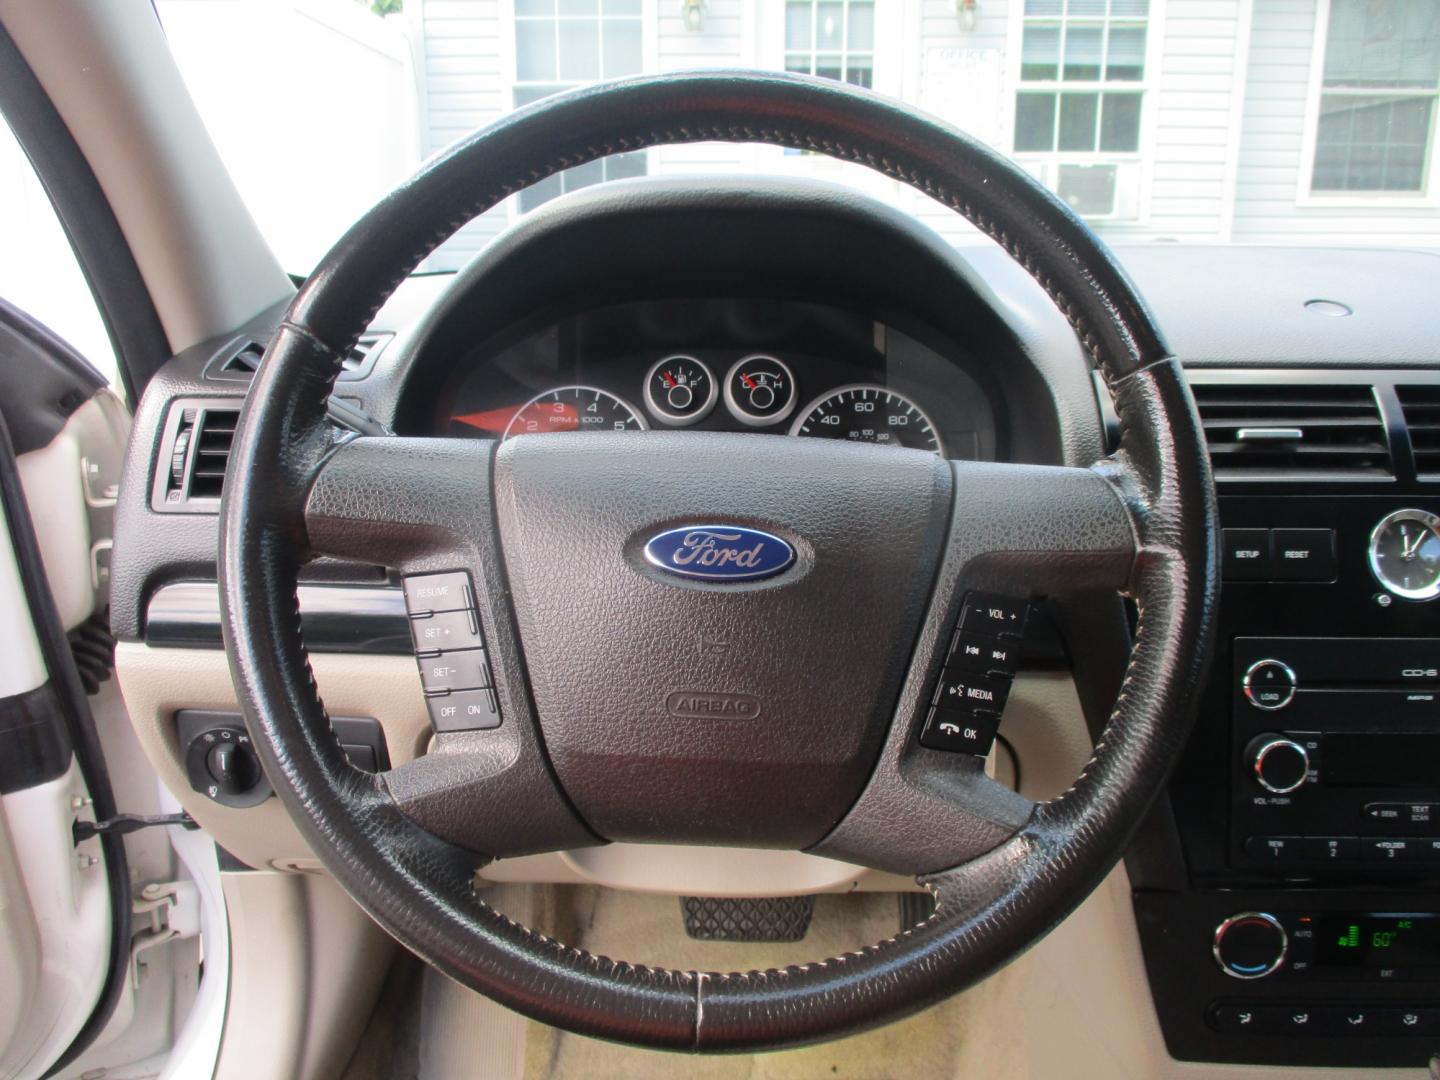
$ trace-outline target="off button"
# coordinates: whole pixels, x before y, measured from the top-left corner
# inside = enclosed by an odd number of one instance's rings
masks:
[[[1297,679],[1293,670],[1283,662],[1275,659],[1262,659],[1251,665],[1246,671],[1242,680],[1242,687],[1245,697],[1254,707],[1267,711],[1276,711],[1284,708],[1290,704],[1296,692]]]

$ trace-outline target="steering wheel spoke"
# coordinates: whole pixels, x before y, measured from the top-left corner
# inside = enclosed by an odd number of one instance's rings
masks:
[[[493,511],[490,487],[490,470],[494,444],[485,440],[361,437],[337,444],[321,461],[312,478],[303,513],[311,553],[386,565],[408,574],[449,569],[480,570],[487,538],[493,546]]]
[[[885,746],[865,792],[816,852],[894,872],[918,874],[966,863],[1009,839],[1030,820],[1035,804],[986,775],[982,760],[969,754],[924,746],[919,737],[953,672],[968,662],[951,650],[962,645],[959,628],[968,597],[1001,595],[1019,607],[1038,597],[1076,590],[1121,589],[1129,582],[1136,551],[1135,527],[1119,481],[1096,470],[954,461],[954,502],[946,550],[938,572],[935,591]],[[988,640],[1019,653],[1020,639],[1001,637],[991,626],[966,627],[966,640]],[[969,705],[938,713],[964,724]],[[978,671],[981,687],[1005,683]],[[983,708],[973,714],[981,727],[992,710]]]

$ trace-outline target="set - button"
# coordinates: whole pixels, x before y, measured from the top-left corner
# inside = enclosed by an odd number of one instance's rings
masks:
[[[930,748],[986,756],[992,745],[1018,663],[1020,640],[1030,613],[1027,602],[991,593],[968,593],[919,742]]]
[[[459,571],[406,577],[404,587],[412,638],[432,724],[437,732],[475,730],[499,727],[502,719],[475,601],[475,594],[467,574]]]

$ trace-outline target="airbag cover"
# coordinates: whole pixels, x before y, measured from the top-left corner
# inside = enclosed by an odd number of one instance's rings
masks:
[[[495,493],[500,532],[521,638],[545,745],[564,789],[590,826],[610,841],[687,841],[803,849],[819,841],[854,801],[871,770],[887,729],[933,582],[950,510],[951,471],[939,458],[923,452],[795,438],[778,454],[770,438],[743,434],[650,432],[557,434],[519,437],[503,444],[496,457]],[[645,558],[645,544],[666,530],[721,523],[762,531],[783,539],[796,553],[789,567],[764,579],[693,580],[667,573]]]

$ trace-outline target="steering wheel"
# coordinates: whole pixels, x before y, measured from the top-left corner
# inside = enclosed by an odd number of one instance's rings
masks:
[[[712,72],[629,79],[562,94],[517,111],[450,148],[376,206],[340,240],[295,298],[257,373],[237,433],[224,495],[221,570],[226,651],[251,734],[278,795],[327,869],[402,944],[452,978],[540,1022],[635,1045],[696,1051],[770,1049],[845,1035],[894,1020],[966,988],[1034,943],[1076,906],[1114,865],[1180,754],[1213,643],[1218,573],[1216,509],[1204,442],[1182,375],[1140,298],[1098,238],[1026,173],[968,137],[893,101],[832,81],[780,74]],[[697,141],[758,142],[808,150],[864,164],[948,204],[1004,247],[1054,299],[1106,380],[1123,432],[1118,450],[1089,469],[947,461],[921,451],[721,433],[550,434],[505,441],[342,437],[324,411],[343,358],[386,298],[432,249],[474,215],[557,171],[646,146]],[[475,891],[475,872],[487,859],[621,840],[799,848],[917,877],[938,901],[930,920],[856,953],[782,970],[718,973],[648,968],[589,954],[543,937],[492,909]],[[980,758],[926,748],[916,737],[965,596],[977,591],[1025,598],[1082,589],[1123,591],[1139,609],[1132,650],[1118,699],[1088,764],[1063,797],[1037,804],[986,777]],[[321,554],[390,565],[405,574],[466,573],[500,705],[498,728],[438,733],[428,755],[377,776],[348,765],[319,698],[301,636],[295,587],[301,564]],[[795,558],[771,577],[709,582],[666,574],[643,556],[649,540],[671,529],[721,525],[762,531],[790,546]],[[746,703],[741,715],[705,718],[674,705],[676,692]]]

